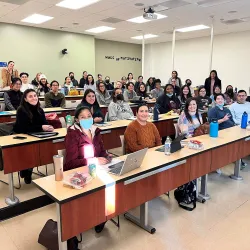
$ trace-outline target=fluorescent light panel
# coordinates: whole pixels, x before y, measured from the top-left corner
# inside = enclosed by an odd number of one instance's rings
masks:
[[[47,16],[38,14],[33,14],[22,20],[20,21],[23,22],[36,24],[40,24],[50,20],[54,18],[54,17]]]
[[[87,30],[86,31],[86,32],[95,33],[100,33],[113,30],[116,28],[105,26],[100,26],[98,27]]]
[[[157,19],[152,20],[144,19],[143,16],[136,17],[131,19],[127,20],[128,22],[139,23],[144,23],[157,20],[165,18],[167,18],[167,16],[160,14],[156,13],[157,17]]]
[[[150,34],[146,34],[145,36],[144,34],[144,39],[148,39],[158,37],[158,35]],[[140,36],[130,37],[133,39],[142,40],[143,38],[143,37],[141,34]]]
[[[206,29],[210,28],[210,27],[203,25],[195,25],[197,26],[193,26],[177,29],[176,30],[176,31],[181,32],[188,32],[200,30]]]
[[[71,9],[76,9],[74,10],[78,9],[88,6],[100,1],[101,0],[65,0],[60,2],[55,6]]]

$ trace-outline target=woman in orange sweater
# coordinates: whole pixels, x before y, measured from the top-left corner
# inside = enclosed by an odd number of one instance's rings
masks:
[[[150,148],[154,147],[162,145],[161,144],[161,138],[159,133],[156,127],[153,123],[147,121],[149,117],[149,110],[147,104],[143,104],[138,106],[136,115],[137,119],[129,124],[124,134],[125,138],[126,149],[126,153],[130,153],[146,148]]]

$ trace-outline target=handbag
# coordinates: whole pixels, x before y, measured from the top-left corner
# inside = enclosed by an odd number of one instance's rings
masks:
[[[51,219],[47,221],[39,235],[38,242],[40,244],[50,250],[59,250],[58,241],[58,233],[57,222]],[[82,237],[81,235],[81,239],[79,242],[76,236],[68,240],[67,243],[67,249],[70,250],[79,250],[78,247],[78,243],[81,243],[82,241]]]
[[[205,122],[207,123],[201,124],[198,128],[197,127],[194,131],[193,137],[199,136],[207,134],[209,134],[210,129],[210,125],[209,122]]]

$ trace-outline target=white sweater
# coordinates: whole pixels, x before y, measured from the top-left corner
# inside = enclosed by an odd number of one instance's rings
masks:
[[[245,102],[244,104],[240,104],[236,102],[232,104],[229,109],[230,109],[231,113],[232,113],[232,117],[234,121],[237,125],[240,125],[241,123],[243,113],[246,111],[248,115],[248,123],[250,120],[250,102]]]

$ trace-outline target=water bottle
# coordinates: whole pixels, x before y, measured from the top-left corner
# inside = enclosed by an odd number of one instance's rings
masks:
[[[170,155],[171,153],[171,143],[172,141],[170,137],[168,136],[165,142],[165,146],[164,144],[165,150],[165,155]]]
[[[218,137],[218,133],[219,127],[217,119],[212,119],[212,122],[210,124],[210,137],[214,137],[214,138]]]
[[[158,107],[159,106],[155,105],[153,111],[153,119],[154,121],[158,121],[159,119],[159,114]]]
[[[68,115],[65,117],[66,123],[67,128],[71,126],[72,124],[73,126],[73,120],[71,115]]]
[[[65,96],[65,88],[63,86],[61,89],[61,93]]]
[[[241,124],[241,128],[244,129],[246,129],[248,120],[248,115],[246,111],[245,111],[242,116]]]

